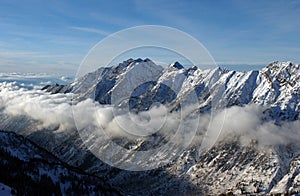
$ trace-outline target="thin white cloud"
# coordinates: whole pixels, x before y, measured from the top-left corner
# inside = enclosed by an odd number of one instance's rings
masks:
[[[107,36],[111,34],[111,33],[108,32],[104,30],[100,29],[93,28],[87,27],[72,26],[68,28],[72,29],[85,32],[92,33],[101,34],[99,35]]]

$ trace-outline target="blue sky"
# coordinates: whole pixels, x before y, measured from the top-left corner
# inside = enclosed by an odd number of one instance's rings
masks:
[[[108,35],[122,29],[138,25],[166,25],[184,31],[199,40],[209,51],[218,64],[238,64],[264,65],[272,61],[292,61],[300,64],[300,1],[296,0],[284,1],[261,1],[257,0],[249,1],[235,0],[197,1],[156,0],[116,1],[111,2],[98,0],[77,1],[73,0],[58,1],[52,0],[47,1],[29,0],[25,1],[9,0],[0,0],[0,72],[43,72],[66,73],[71,74],[75,72],[82,59],[95,44]]]

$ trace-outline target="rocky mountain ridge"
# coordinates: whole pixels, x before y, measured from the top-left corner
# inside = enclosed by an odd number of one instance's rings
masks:
[[[261,70],[257,71],[242,72],[225,70],[220,68],[216,68],[208,70],[201,70],[195,66],[186,69],[177,62],[164,69],[160,66],[155,64],[149,59],[144,60],[140,59],[135,60],[130,59],[119,64],[115,67],[101,68],[84,76],[76,81],[67,85],[51,85],[44,87],[44,90],[54,93],[75,93],[75,99],[82,100],[88,98],[92,98],[102,104],[111,104],[111,95],[117,91],[132,91],[132,94],[125,101],[133,100],[130,108],[139,107],[139,110],[147,110],[153,102],[167,103],[180,102],[180,99],[192,91],[196,93],[200,110],[204,111],[212,107],[220,107],[224,108],[236,105],[241,106],[253,103],[265,107],[268,114],[267,118],[272,118],[279,122],[282,120],[295,120],[299,119],[300,104],[300,65],[289,62],[273,62]],[[125,86],[133,86],[132,83],[138,83],[139,85],[132,89]],[[128,82],[129,79],[134,81]]]
[[[71,129],[56,133],[56,128],[48,129],[38,129],[34,122],[25,116],[12,116],[1,114],[1,129],[13,130],[24,135],[71,165],[78,167],[91,174],[99,176],[105,179],[114,186],[119,187],[124,193],[133,195],[146,194],[214,195],[224,193],[245,194],[297,193],[300,189],[300,172],[299,168],[300,147],[298,142],[284,142],[274,145],[261,146],[256,139],[246,143],[241,139],[242,135],[230,134],[208,151],[199,154],[199,145],[194,143],[176,159],[163,167],[151,171],[135,172],[116,169],[102,162],[89,152],[82,142],[77,130]],[[91,98],[104,105],[108,105],[117,100],[113,95],[121,90],[122,100],[116,103],[130,106],[130,110],[137,112],[146,111],[156,102],[171,106],[177,106],[185,97],[193,92],[196,94],[197,100],[191,100],[198,104],[194,111],[201,113],[209,112],[216,108],[230,108],[237,106],[257,105],[263,108],[263,120],[272,124],[280,131],[280,126],[287,122],[299,122],[300,76],[299,65],[288,62],[274,62],[259,71],[239,72],[216,68],[208,70],[201,70],[196,67],[185,68],[177,62],[172,64],[166,68],[156,65],[149,59],[130,59],[113,67],[101,68],[82,77],[67,85],[47,85],[44,90],[53,93],[74,93],[73,100],[77,102]],[[130,95],[123,93],[122,92],[132,91]],[[295,133],[300,133],[296,125]],[[243,133],[243,129],[235,131]],[[139,148],[140,143],[134,148]]]

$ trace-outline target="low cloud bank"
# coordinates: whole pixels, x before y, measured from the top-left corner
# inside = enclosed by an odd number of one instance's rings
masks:
[[[45,86],[51,84],[57,83],[62,84],[67,84],[73,81],[74,79],[73,77],[67,76],[50,75],[45,73],[1,73],[0,71],[0,82],[7,82],[16,83],[16,82],[21,86],[27,89],[40,89]]]
[[[209,127],[210,130],[218,129],[221,122],[222,126],[222,130],[218,140],[235,135],[239,135],[242,143],[246,144],[252,140],[257,140],[259,144],[266,145],[272,145],[294,143],[300,141],[300,121],[284,122],[280,125],[276,125],[274,121],[264,121],[264,113],[263,115],[264,108],[255,104],[251,104],[244,107],[234,106],[230,108],[224,110],[220,112],[214,117],[213,117]]]
[[[0,84],[0,108],[2,112],[12,116],[24,115],[40,122],[37,129],[57,127],[57,131],[64,131],[76,128],[75,123],[79,129],[83,129],[90,126],[101,126],[105,131],[114,136],[123,136],[129,133],[130,134],[142,136],[153,133],[160,128],[165,135],[174,134],[174,131],[181,122],[181,116],[175,113],[169,114],[164,106],[154,107],[149,111],[143,112],[138,115],[118,112],[109,106],[104,106],[94,103],[90,98],[73,106],[71,105],[72,94],[50,94],[43,91],[34,89],[30,90],[26,90],[16,83],[8,83],[4,82]],[[194,128],[196,125],[199,132],[203,133],[208,127],[208,132],[206,138],[206,142],[211,145],[217,140],[221,140],[232,135],[240,135],[241,143],[246,143],[252,139],[256,140],[263,145],[274,145],[300,141],[300,121],[286,122],[279,126],[270,121],[266,122],[262,121],[263,113],[263,109],[256,105],[249,105],[244,107],[239,107],[235,106],[219,112],[214,116],[204,115],[200,116],[200,120],[199,124],[193,124],[199,121],[188,119],[184,119],[183,126]],[[73,112],[75,112],[76,123],[73,117]],[[196,142],[202,140],[195,138]]]

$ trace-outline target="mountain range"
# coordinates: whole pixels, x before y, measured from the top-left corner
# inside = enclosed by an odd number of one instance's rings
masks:
[[[195,66],[185,69],[180,63],[176,62],[171,64],[166,68],[157,65],[149,59],[129,59],[114,67],[103,67],[80,78],[76,81],[67,85],[47,85],[43,89],[49,92],[56,93],[75,93],[75,99],[82,100],[88,98],[92,98],[102,104],[111,104],[111,95],[118,91],[132,91],[130,96],[123,102],[129,102],[131,108],[137,108],[140,110],[146,110],[154,102],[167,103],[178,102],[191,91],[195,91],[198,99],[199,110],[203,111],[213,107],[222,107],[241,106],[253,103],[264,107],[268,114],[267,118],[272,118],[279,122],[282,120],[298,120],[300,107],[299,101],[300,89],[300,65],[289,62],[275,62],[271,63],[261,70],[255,71],[242,72],[226,70],[217,67],[213,69],[202,70]],[[135,83],[141,84],[138,86],[134,86]]]
[[[83,143],[76,129],[70,128],[56,133],[57,126],[50,129],[38,127],[36,121],[24,116],[12,116],[1,113],[0,117],[2,122],[0,129],[13,131],[26,136],[30,140],[73,167],[79,168],[90,175],[96,176],[105,181],[113,187],[118,187],[121,193],[136,195],[144,194],[148,195],[157,194],[202,195],[229,194],[261,194],[282,193],[295,194],[300,192],[300,150],[299,139],[300,129],[299,124],[300,102],[300,65],[289,62],[275,62],[271,63],[261,70],[244,72],[233,71],[218,68],[202,70],[195,66],[186,68],[176,61],[165,68],[156,64],[149,59],[129,59],[113,67],[102,67],[79,78],[67,85],[54,84],[45,86],[43,91],[53,94],[72,94],[72,100],[73,104],[79,103],[87,99],[91,99],[102,105],[117,105],[121,107],[128,107],[130,111],[137,113],[150,110],[153,104],[158,103],[167,106],[172,112],[189,105],[194,107],[192,112],[198,114],[221,114],[224,109],[229,117],[224,125],[228,132],[211,148],[203,152],[199,152],[200,144],[195,141],[173,161],[157,169],[146,171],[133,171],[121,170],[110,166],[95,157]],[[141,142],[128,144],[137,149],[145,145]],[[252,108],[260,107],[253,112]],[[257,119],[250,125],[252,119]],[[245,141],[245,134],[249,140]]]

